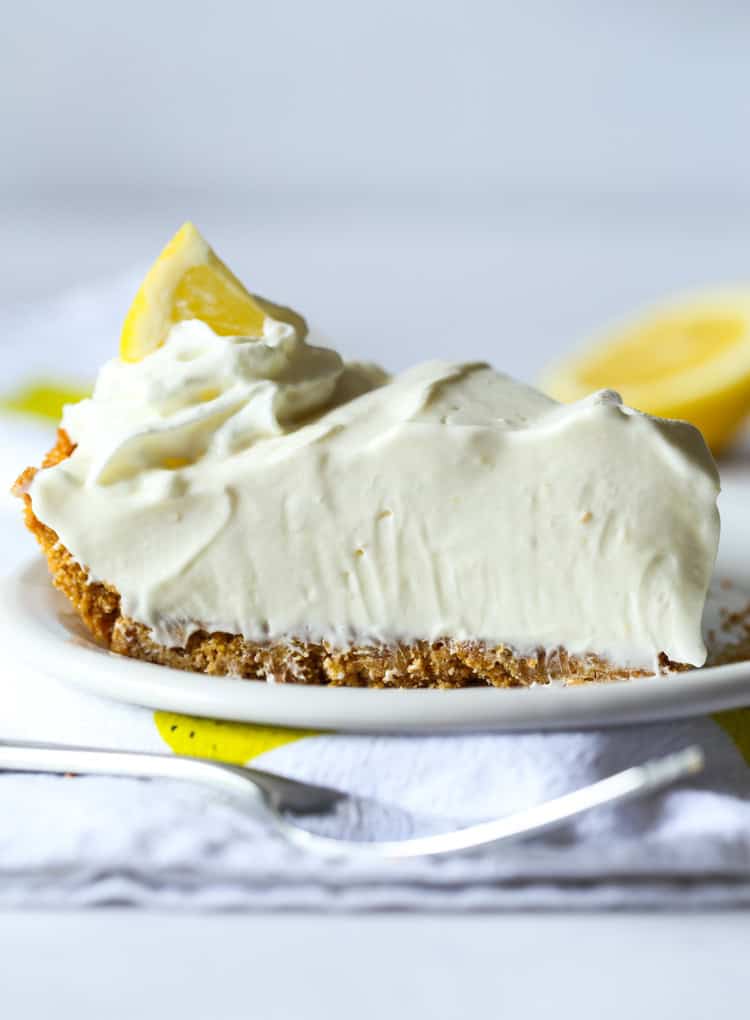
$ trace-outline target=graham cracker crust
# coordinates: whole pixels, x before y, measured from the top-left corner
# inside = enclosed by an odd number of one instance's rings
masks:
[[[280,683],[360,687],[457,688],[472,686],[521,687],[561,680],[571,684],[650,675],[647,671],[620,668],[595,655],[572,657],[563,649],[543,650],[532,656],[517,656],[509,646],[446,639],[385,645],[363,644],[339,650],[327,644],[293,639],[281,642],[255,643],[235,634],[199,631],[192,634],[184,647],[167,647],[152,640],[150,629],[121,613],[119,593],[113,586],[89,580],[88,573],[73,557],[52,530],[35,517],[28,489],[37,469],[30,466],[16,481],[13,492],[24,500],[25,523],[39,543],[46,558],[54,586],[68,598],[93,636],[115,653],[175,668],[213,675],[231,675]],[[42,469],[57,465],[76,449],[64,430],[59,428],[56,443],[42,461]],[[659,673],[691,668],[671,661],[663,653],[659,658]]]

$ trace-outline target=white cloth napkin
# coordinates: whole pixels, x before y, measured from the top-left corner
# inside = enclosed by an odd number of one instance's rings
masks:
[[[750,710],[687,721],[593,732],[518,735],[394,736],[302,735],[272,728],[209,722],[107,702],[66,687],[64,658],[57,678],[43,676],[7,656],[0,660],[0,739],[43,740],[146,750],[207,752],[379,798],[448,827],[506,813],[566,792],[633,764],[697,742],[706,750],[707,773],[657,796],[624,807],[599,809],[562,831],[523,844],[451,858],[393,863],[324,863],[284,844],[261,820],[201,789],[176,782],[0,774],[0,905],[59,906],[118,903],[180,908],[303,908],[333,910],[396,907],[443,910],[555,907],[689,906],[750,903]],[[65,297],[47,307],[20,311],[0,322],[6,361],[13,357],[8,388],[35,376],[91,379],[95,366],[108,355],[119,315],[132,290],[133,278],[96,292]],[[0,471],[7,484],[27,464],[36,462],[52,436],[52,427],[9,415],[1,417]],[[0,553],[5,572],[34,553],[33,540],[22,531],[18,506],[8,496],[0,506]],[[60,338],[75,334],[78,343],[61,351]]]

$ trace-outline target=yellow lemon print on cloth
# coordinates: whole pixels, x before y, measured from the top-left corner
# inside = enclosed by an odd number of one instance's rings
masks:
[[[167,712],[157,711],[154,715],[155,726],[163,740],[177,754],[209,758],[232,764],[242,765],[268,751],[303,738],[316,735],[316,731],[291,729],[217,720],[212,720]]]
[[[0,397],[0,409],[47,419],[59,420],[64,405],[76,403],[90,394],[92,388],[70,384],[62,384],[46,381],[39,381],[26,384],[13,393]]]
[[[720,713],[713,716],[714,721],[718,723],[731,739],[742,755],[746,763],[750,766],[750,709],[744,708]]]

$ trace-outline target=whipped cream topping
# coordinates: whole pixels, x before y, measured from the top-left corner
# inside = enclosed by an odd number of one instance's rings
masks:
[[[86,446],[89,462],[86,484],[113,484],[148,470],[221,460],[249,447],[260,438],[283,434],[306,416],[329,406],[346,370],[341,357],[333,350],[312,346],[298,338],[292,326],[266,319],[263,338],[229,338],[216,335],[205,323],[195,320],[174,324],[166,344],[141,361],[130,365],[114,358],[101,369],[92,398],[66,408],[62,424],[72,438]],[[347,376],[361,377],[362,390],[386,378],[380,371],[358,366],[348,368]]]
[[[336,352],[307,344],[286,324],[269,322],[262,338],[219,338],[202,322],[176,324],[163,347],[135,365],[112,360],[102,368],[92,399],[65,409],[63,425],[78,447],[67,461],[37,474],[30,490],[35,511],[94,578],[117,587],[125,614],[150,627],[161,644],[182,644],[194,629],[244,634],[250,640],[322,639],[342,648],[358,642],[450,638],[508,644],[522,655],[541,647],[602,655],[619,666],[651,667],[660,651],[677,661],[700,664],[705,656],[700,620],[718,543],[718,473],[698,431],[683,423],[655,419],[623,407],[617,395],[606,391],[566,406],[481,364],[428,362],[391,379],[374,366],[346,365]]]

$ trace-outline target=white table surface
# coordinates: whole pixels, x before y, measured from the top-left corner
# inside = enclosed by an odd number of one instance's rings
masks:
[[[174,1018],[286,1020],[349,1017],[365,1020],[426,1017],[432,1020],[563,1017],[628,1020],[638,1017],[683,1020],[745,1015],[747,1004],[747,953],[750,919],[746,913],[646,914],[515,914],[473,917],[382,915],[344,917],[239,915],[178,916],[109,910],[92,913],[0,914],[0,1008],[4,1017],[26,1020],[101,1020],[142,1020]]]
[[[700,1018],[747,1009],[748,913],[454,916],[168,916],[130,911],[99,911],[88,913],[0,913],[0,1016],[34,1017],[198,1017],[221,1020],[243,1017],[404,1017],[558,1016]],[[349,354],[376,356],[395,368],[435,352],[433,338],[444,357],[483,356],[521,376],[532,379],[549,357],[596,324],[664,291],[747,274],[746,233],[709,219],[636,222],[630,216],[609,224],[599,216],[585,224],[454,223],[442,229],[417,223],[377,224],[364,236],[359,222],[283,232],[273,225],[255,226],[238,269],[262,271],[260,291],[297,301],[336,337],[351,336]],[[0,301],[29,300],[149,258],[175,223],[55,221],[23,214],[9,226],[10,237],[0,255]],[[242,232],[217,218],[213,234],[230,255],[243,244]],[[367,308],[368,334],[362,332],[363,308]],[[438,295],[445,313],[430,298]]]

